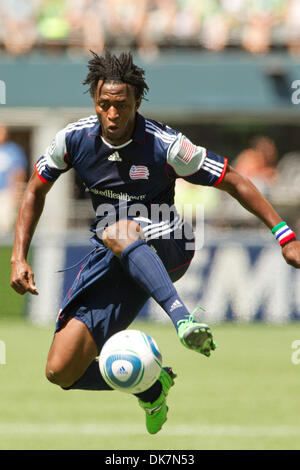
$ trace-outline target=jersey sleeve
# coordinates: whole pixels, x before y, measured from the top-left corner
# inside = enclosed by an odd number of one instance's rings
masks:
[[[203,147],[194,145],[191,141],[181,134],[179,134],[176,140],[169,146],[167,155],[168,175],[171,177],[176,178],[180,177],[191,183],[206,186],[217,186],[222,180],[226,172],[227,164],[227,158],[214,154]]]
[[[65,133],[64,129],[57,133],[50,146],[46,150],[44,154],[36,161],[35,168],[36,172],[42,181],[46,183],[54,182],[62,173],[68,171],[72,166],[69,161],[68,156],[66,144]]]

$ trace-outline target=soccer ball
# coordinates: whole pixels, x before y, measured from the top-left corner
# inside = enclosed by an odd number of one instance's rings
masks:
[[[114,389],[133,394],[140,393],[151,387],[159,377],[162,366],[162,357],[156,342],[153,338],[139,330],[124,330],[115,334],[106,341],[100,353],[99,362],[100,371],[106,383]]]

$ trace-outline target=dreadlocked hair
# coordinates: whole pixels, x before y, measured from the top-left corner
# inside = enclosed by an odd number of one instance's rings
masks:
[[[87,91],[89,91],[92,98],[94,98],[99,80],[103,80],[103,83],[108,81],[120,83],[126,83],[134,86],[136,99],[140,98],[145,98],[145,94],[149,89],[144,79],[145,71],[134,64],[132,54],[129,52],[124,52],[118,57],[107,50],[104,56],[100,56],[95,53],[96,52],[90,51],[93,56],[88,62],[89,73],[83,83],[83,85],[89,85],[90,87]]]

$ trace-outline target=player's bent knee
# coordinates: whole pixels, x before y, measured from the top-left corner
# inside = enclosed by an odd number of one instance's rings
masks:
[[[135,241],[143,237],[143,233],[141,227],[135,222],[131,220],[123,220],[118,222],[107,227],[103,232],[102,238],[104,245],[112,251],[116,255],[114,256],[120,257],[124,249],[129,245]]]
[[[65,368],[54,365],[56,364],[47,364],[46,369],[46,377],[48,381],[63,388],[67,388],[71,386],[76,380]]]

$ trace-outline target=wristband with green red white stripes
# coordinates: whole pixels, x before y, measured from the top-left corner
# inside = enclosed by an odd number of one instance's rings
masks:
[[[282,246],[289,241],[295,239],[296,235],[284,221],[278,224],[271,230],[273,235],[275,235],[276,240],[279,242],[280,246]]]

